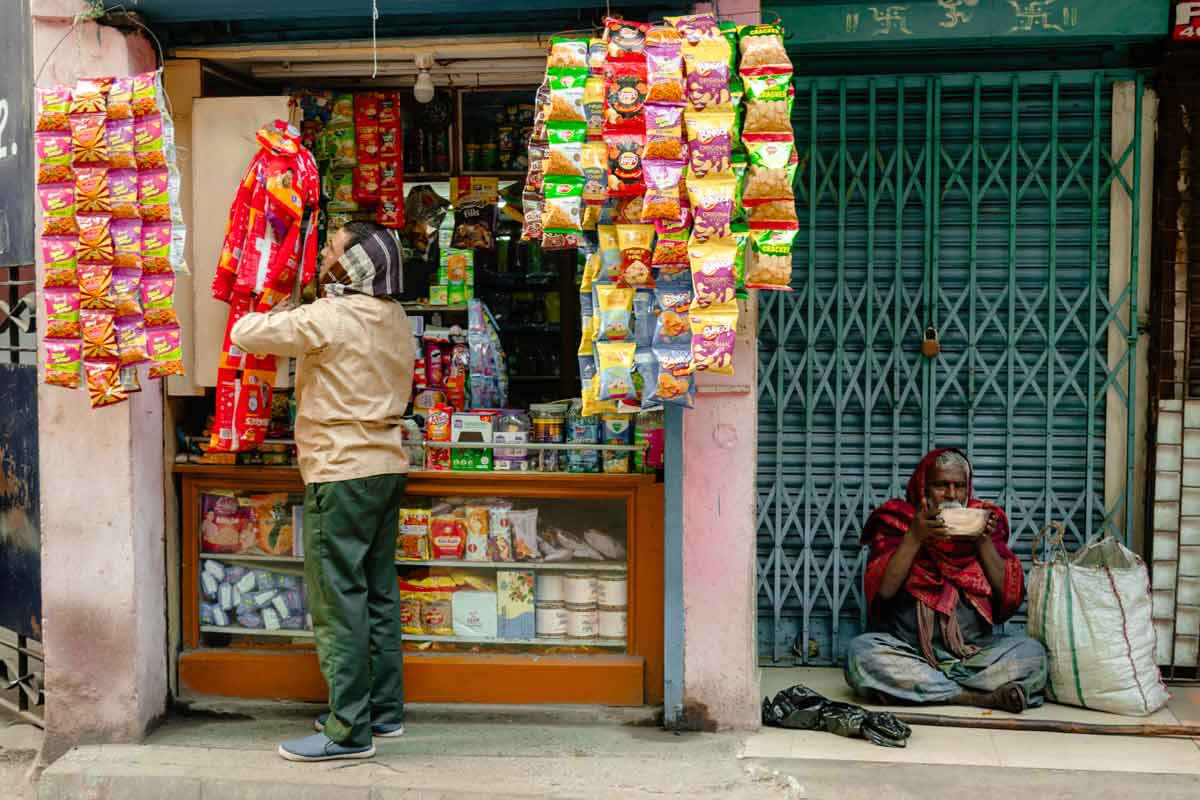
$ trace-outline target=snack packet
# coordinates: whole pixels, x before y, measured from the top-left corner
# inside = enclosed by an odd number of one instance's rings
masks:
[[[683,162],[663,161],[646,159],[643,163],[647,189],[642,208],[642,220],[649,222],[656,220],[677,220],[681,213],[680,190],[684,166]]]
[[[633,302],[633,329],[632,338],[639,348],[639,354],[642,347],[649,347],[653,340],[655,325],[655,316],[652,311],[654,304],[654,292],[650,290],[637,290]]]
[[[791,291],[790,283],[792,268],[792,247],[797,233],[795,229],[759,229],[751,231],[752,253],[746,279],[747,286],[751,288],[785,291]]]
[[[714,305],[720,305],[733,302],[736,297],[736,286],[735,265],[737,249],[736,243],[731,237],[693,244],[690,248],[690,254],[694,291],[695,306],[702,309]]]
[[[621,258],[621,266],[618,282],[623,286],[639,288],[652,288],[654,284],[653,274],[650,267],[655,233],[653,225],[616,225]]]
[[[603,141],[588,141],[582,146],[581,169],[584,180],[583,198],[586,203],[600,205],[607,198],[608,170],[607,148]]]
[[[164,148],[164,137],[163,118],[161,114],[152,114],[136,119],[134,133],[134,149],[135,159],[139,170],[154,169],[166,169],[167,163]]]
[[[588,40],[588,67],[592,75],[602,77],[607,60],[608,46],[604,38],[592,38]]]
[[[63,183],[72,181],[74,177],[71,166],[73,152],[70,132],[64,131],[46,131],[35,133],[35,151],[38,161],[37,184]]]
[[[687,153],[683,136],[683,107],[659,104],[646,104],[646,141],[643,153],[643,160],[686,161]]]
[[[582,177],[556,177],[546,179],[545,186],[545,199],[543,209],[542,224],[544,233],[555,234],[577,234],[582,232],[582,209],[584,182]]]
[[[655,328],[652,340],[653,347],[689,346],[691,337],[689,313],[692,307],[693,289],[690,283],[675,282],[677,283],[660,284],[655,293]]]
[[[689,150],[689,183],[692,178],[703,178],[715,173],[724,173],[730,170],[732,151],[732,130],[734,119],[734,112],[727,110],[705,112],[689,112],[686,116]]]
[[[577,38],[562,36],[556,36],[551,38],[551,47],[547,62],[547,69],[562,68],[587,68],[589,64],[588,60],[589,50],[589,40],[585,38]]]
[[[645,57],[644,51],[647,32],[650,28],[650,24],[609,17],[605,19],[606,37],[608,45],[607,59],[611,62],[631,61],[635,62],[644,61]]]
[[[585,124],[585,129],[587,120],[584,110],[584,101],[586,84],[590,71],[585,67],[581,68],[556,68],[548,72],[551,93],[550,106],[546,119],[548,124],[553,122]]]
[[[645,145],[645,135],[638,133],[624,133],[607,137],[606,142],[608,150],[609,171],[608,194],[613,198],[641,196],[645,191],[644,174],[642,162],[642,151]]]
[[[107,214],[79,214],[75,217],[79,228],[79,241],[77,247],[77,257],[80,262],[87,262],[111,264],[114,258],[114,248],[111,233],[111,216]]]
[[[685,102],[685,91],[683,77],[683,59],[680,41],[671,41],[647,45],[646,50],[648,90],[646,102],[670,104],[682,106]]]
[[[550,122],[546,125],[550,143],[544,169],[545,177],[559,176],[582,177],[582,160],[583,146],[587,138],[586,125],[579,123]]]
[[[77,266],[77,276],[81,307],[87,309],[113,310],[114,306],[111,296],[112,280],[112,265],[108,263],[103,264],[95,263],[84,263]]]
[[[106,115],[103,111],[99,113],[79,114],[70,116],[72,136],[72,164],[77,165],[97,165],[106,166],[108,162]]]
[[[150,379],[159,379],[172,375],[183,375],[181,332],[178,323],[151,327],[147,316],[147,337],[148,355],[153,363],[148,372]]]
[[[715,15],[710,13],[687,15],[688,16],[665,17],[665,22],[675,28],[687,46],[695,47],[707,42],[715,40],[721,36],[720,26]]]
[[[596,373],[595,356],[594,349],[597,318],[590,315],[581,322],[581,341],[577,353],[581,385],[587,386]]]
[[[624,399],[634,395],[633,370],[637,346],[634,342],[599,342],[596,346],[597,359],[598,399],[602,401]]]
[[[145,322],[139,317],[127,317],[116,321],[117,348],[119,355],[119,362],[122,367],[135,366],[148,361],[148,349]]]
[[[47,320],[46,339],[79,339],[82,334],[80,311],[81,307],[80,293],[77,288],[69,286],[52,287],[48,286],[44,288],[44,302]]]
[[[600,270],[594,278],[597,283],[614,283],[620,280],[621,274],[621,251],[616,225],[602,224],[597,226],[598,243],[598,251],[600,255]]]
[[[110,214],[112,209],[111,202],[111,195],[107,177],[108,167],[78,167],[75,171],[75,190],[76,210],[78,214]]]
[[[71,90],[63,85],[49,88],[35,88],[36,98],[36,132],[53,131],[72,131],[68,115],[71,103]]]
[[[140,269],[113,269],[111,296],[115,312],[117,318],[134,316],[141,317],[143,313],[141,302],[141,285],[142,273]]]
[[[75,185],[72,181],[65,183],[39,185],[37,189],[43,212],[42,236],[69,236],[77,233],[75,189]]]
[[[724,108],[732,110],[732,95],[730,91],[730,67],[727,59],[717,60],[700,60],[685,53],[686,79],[685,84],[687,101],[691,109],[698,111]]]
[[[702,180],[691,180],[687,183],[694,220],[692,239],[699,242],[729,237],[731,233],[735,190],[735,183],[732,175],[727,173]]]
[[[791,62],[783,42],[781,27],[777,24],[763,24],[742,27],[739,38],[740,60],[742,70],[770,66],[791,66]]]
[[[76,287],[78,283],[76,247],[78,238],[74,236],[50,236],[41,238],[42,252],[46,270],[44,287]]]
[[[614,284],[598,284],[595,288],[596,299],[595,308],[598,321],[596,332],[597,342],[614,341],[624,341],[630,338],[632,330],[632,307],[635,290],[631,288],[618,286]]]
[[[605,78],[592,75],[587,80],[585,84],[583,105],[587,128],[587,136],[589,140],[601,140],[604,132],[606,89]]]
[[[748,220],[752,230],[756,228],[798,229],[798,222],[794,201],[769,201],[747,207]]]
[[[616,413],[618,405],[616,401],[601,401],[598,396],[600,380],[598,373],[593,376],[591,383],[582,387],[581,393],[582,407],[581,411],[584,416],[595,416],[606,413]]]
[[[750,245],[750,232],[749,227],[745,222],[734,222],[731,226],[732,234],[737,250],[735,264],[735,291],[737,299],[748,299],[749,295],[746,282],[746,267]]]
[[[119,365],[116,361],[103,360],[84,364],[91,408],[97,408],[115,404],[127,400],[127,394],[119,378]]]
[[[72,389],[79,388],[82,365],[82,343],[77,339],[57,339],[47,338],[44,344],[46,349],[45,374],[45,382],[49,385]]]
[[[620,62],[609,64],[606,68],[605,77],[606,83],[605,132],[617,132],[621,131],[640,132],[644,130],[645,124],[644,106],[647,100],[647,68],[645,63],[637,62]]]
[[[678,345],[655,346],[652,351],[653,358],[647,363],[643,381],[643,392],[642,407],[648,408],[663,404],[674,405],[690,408],[694,407],[695,385],[690,364],[691,360],[690,345],[686,344]]]
[[[793,184],[798,164],[798,158],[792,139],[769,135],[748,136],[746,143],[749,157],[749,163],[742,190],[743,205],[747,207],[773,201],[795,201]]]
[[[709,370],[718,374],[733,374],[733,355],[736,342],[738,315],[737,305],[732,304],[711,306],[705,309],[694,309],[691,314],[692,340],[691,344],[692,358],[692,367],[694,371]]]
[[[791,84],[792,74],[790,70],[765,69],[742,71],[747,98],[745,119],[742,130],[746,134],[762,134],[771,133],[792,135],[792,130],[790,118],[794,102],[794,89]]]
[[[115,313],[111,310],[90,309],[84,308],[80,313],[83,337],[83,354],[86,359],[101,359],[116,358],[118,354],[116,342],[115,323]]]
[[[115,220],[135,220],[141,223],[141,213],[138,199],[139,185],[139,173],[133,169],[109,169],[107,176],[107,181],[110,198],[111,213]]]
[[[688,250],[687,246],[688,234],[686,230],[671,232],[659,232],[652,257],[652,266],[657,268],[669,265],[688,264]]]

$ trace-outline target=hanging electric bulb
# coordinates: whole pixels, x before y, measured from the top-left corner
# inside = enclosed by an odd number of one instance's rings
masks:
[[[415,57],[415,65],[419,71],[414,86],[414,96],[418,103],[427,104],[434,99],[436,91],[430,72],[435,63],[432,54],[421,54]]]

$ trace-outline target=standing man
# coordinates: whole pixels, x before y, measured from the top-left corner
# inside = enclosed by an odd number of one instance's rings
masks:
[[[245,352],[296,357],[296,438],[302,476],[305,482],[304,527],[305,574],[320,666],[329,689],[329,711],[316,718],[317,734],[280,744],[278,753],[295,762],[369,758],[375,754],[371,736],[396,737],[403,734],[402,644],[395,556],[398,511],[403,497],[408,466],[400,423],[410,397],[415,349],[409,321],[397,298],[402,293],[402,268],[398,245],[390,232],[372,223],[353,222],[331,234],[321,255],[320,276],[324,296],[310,305],[263,314],[247,314],[231,331],[231,341]]]

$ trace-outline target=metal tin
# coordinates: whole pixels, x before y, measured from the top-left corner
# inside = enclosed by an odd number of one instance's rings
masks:
[[[607,640],[624,640],[627,636],[627,610],[623,608],[611,608],[602,606],[597,611],[597,623],[599,638]]]
[[[569,638],[578,639],[593,639],[597,637],[598,631],[598,609],[594,604],[581,606],[568,603],[566,607],[567,621],[567,634]]]
[[[569,619],[568,610],[560,603],[538,603],[536,610],[536,635],[540,638],[562,638],[567,634]]]
[[[602,573],[597,576],[596,580],[598,591],[597,601],[600,606],[612,608],[627,608],[628,601],[627,580],[626,573],[615,573]]]
[[[535,596],[539,606],[543,604],[560,604],[565,602],[565,579],[562,573],[544,573],[537,575]]]
[[[564,599],[567,604],[582,605],[590,604],[594,605],[598,602],[599,585],[592,573],[566,573],[564,581]]]

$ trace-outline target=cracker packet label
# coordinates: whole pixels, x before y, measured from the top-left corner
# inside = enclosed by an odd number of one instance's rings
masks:
[[[584,124],[586,129],[586,117],[584,109],[585,86],[589,76],[588,68],[555,68],[548,71],[551,95],[550,106],[547,116],[547,122],[563,122]]]
[[[543,167],[546,180],[554,176],[583,177],[582,166],[583,145],[587,138],[587,131],[585,123],[559,122],[551,122],[546,125],[549,141],[548,154]]]

